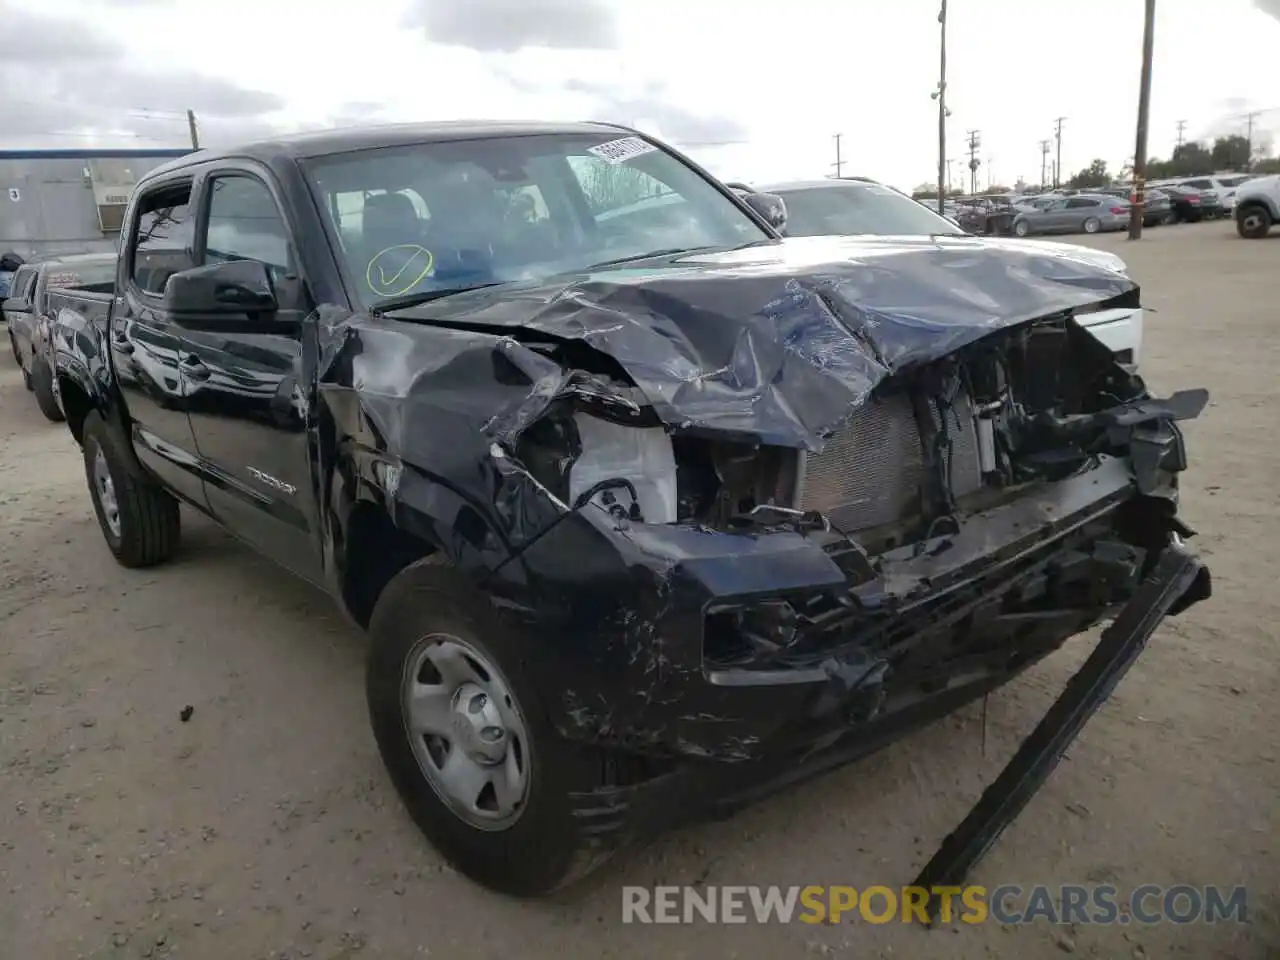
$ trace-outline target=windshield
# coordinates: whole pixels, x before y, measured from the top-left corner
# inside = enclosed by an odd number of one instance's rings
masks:
[[[535,280],[656,253],[767,241],[770,236],[718,189],[680,161],[640,137],[555,134],[426,143],[330,156],[307,162],[306,169],[364,306],[386,299],[517,280]]]
[[[785,189],[772,191],[783,197],[787,207],[787,234],[793,236],[847,235],[858,234],[889,235],[951,235],[963,233],[956,226],[921,204],[888,187],[876,184],[846,183],[789,190]]]

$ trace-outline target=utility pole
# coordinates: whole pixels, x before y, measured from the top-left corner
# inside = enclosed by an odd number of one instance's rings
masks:
[[[1246,160],[1246,170],[1252,166],[1252,156],[1253,134],[1254,120],[1259,115],[1260,111],[1254,111],[1246,114],[1247,124],[1247,136],[1248,150]]]
[[[1040,141],[1040,146],[1042,157],[1040,184],[1042,191],[1047,184],[1047,175],[1048,159],[1051,147],[1051,143],[1048,139]]]
[[[952,165],[955,161],[954,158],[947,158],[945,162],[946,166],[946,187],[949,192],[952,188]]]
[[[940,69],[938,86],[934,94],[938,104],[938,172],[937,211],[940,216],[944,215],[944,206],[947,184],[943,177],[948,173],[946,158],[946,120],[948,113],[946,106],[946,34],[947,0],[940,0],[940,9],[938,17],[940,28]]]
[[[1129,240],[1141,239],[1144,214],[1148,127],[1152,73],[1156,0],[1145,0],[1145,8],[1140,89],[1134,159],[1134,186],[1133,201],[1130,208]]]
[[[1055,121],[1056,161],[1054,169],[1054,188],[1060,187],[1061,163],[1062,137],[1062,124],[1068,117],[1057,117]]]
[[[1184,131],[1187,124],[1187,120],[1179,120],[1176,125],[1177,127],[1177,132],[1176,147],[1181,147],[1184,143]]]
[[[186,112],[191,142],[193,149],[199,149],[199,140],[197,123],[194,111],[189,108]]]
[[[979,130],[969,130],[968,135],[969,164],[970,176],[970,191],[971,195],[977,193],[977,170],[980,165],[980,161],[976,157],[977,150],[981,143]]]
[[[838,179],[841,177],[843,162],[841,158],[841,144],[842,134],[837,133],[833,135],[835,145],[835,161],[832,165],[835,170],[835,178]]]

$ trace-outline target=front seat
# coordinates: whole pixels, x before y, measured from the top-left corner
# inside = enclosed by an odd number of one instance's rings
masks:
[[[428,267],[428,258],[420,251],[402,248],[406,245],[425,245],[423,225],[409,197],[400,193],[385,193],[367,197],[363,206],[361,247],[364,251],[364,262],[358,269],[361,274],[357,279],[366,284],[376,296],[393,296],[408,292],[416,287],[421,273]]]

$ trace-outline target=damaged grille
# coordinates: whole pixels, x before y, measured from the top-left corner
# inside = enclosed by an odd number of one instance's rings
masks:
[[[806,456],[799,508],[821,512],[840,530],[854,532],[897,522],[918,512],[926,467],[921,434],[910,397],[904,393],[871,400],[832,436],[821,453]],[[955,497],[973,492],[981,486],[976,433],[969,401],[963,394],[952,406],[947,419],[947,431],[952,446],[951,485]],[[934,426],[939,422],[935,411]]]

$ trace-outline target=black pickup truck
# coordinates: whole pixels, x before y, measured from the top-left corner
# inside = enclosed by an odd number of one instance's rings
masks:
[[[146,174],[129,203],[113,294],[54,293],[57,394],[83,455],[94,506],[111,553],[129,568],[164,562],[178,549],[181,503],[210,516],[255,549],[329,590],[371,637],[366,684],[371,721],[386,767],[418,825],[468,875],[499,890],[536,895],[584,874],[627,840],[696,813],[714,813],[866,753],[1002,684],[1088,627],[1119,614],[1069,720],[1046,718],[1049,745],[1031,745],[1013,797],[1040,779],[1160,620],[1209,594],[1208,573],[1181,546],[1175,481],[1187,462],[1178,422],[1201,412],[1203,390],[1156,399],[1074,318],[1139,299],[1132,280],[1081,260],[969,236],[781,239],[786,208],[770,195],[735,192],[662,143],[613,125],[462,123],[319,133],[183,158]],[[991,840],[1017,806],[1003,801],[979,826]]]

